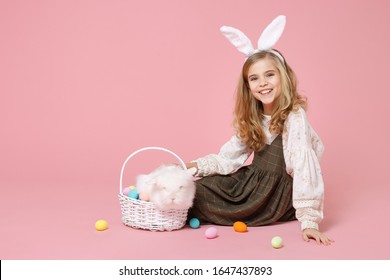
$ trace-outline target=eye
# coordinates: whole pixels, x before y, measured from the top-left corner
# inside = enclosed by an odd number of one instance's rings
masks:
[[[252,77],[248,80],[251,81],[255,81],[259,78],[255,77]]]
[[[267,77],[271,77],[275,75],[274,73],[271,73],[267,74]]]

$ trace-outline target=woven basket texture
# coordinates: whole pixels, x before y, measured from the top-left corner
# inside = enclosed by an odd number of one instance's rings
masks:
[[[185,225],[187,217],[188,209],[178,210],[174,209],[161,211],[155,207],[154,203],[135,199],[127,197],[123,194],[119,194],[119,198],[121,207],[122,217],[122,222],[129,227],[149,230],[154,231],[169,231],[176,230],[181,228]]]

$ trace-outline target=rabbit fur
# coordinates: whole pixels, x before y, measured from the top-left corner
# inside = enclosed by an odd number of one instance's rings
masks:
[[[176,210],[187,209],[192,206],[195,195],[195,184],[193,175],[196,169],[192,168],[184,170],[180,166],[172,165],[162,165],[155,170],[148,174],[142,174],[137,176],[136,183],[137,192],[145,194],[149,197],[149,201],[154,203],[157,209],[161,210],[178,209]]]

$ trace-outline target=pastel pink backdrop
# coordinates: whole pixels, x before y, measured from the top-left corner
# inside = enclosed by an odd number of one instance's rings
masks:
[[[389,136],[388,125],[390,118],[388,85],[390,6],[387,1],[276,1],[245,0],[191,1],[78,1],[15,1],[0,2],[0,242],[0,259],[390,259],[390,249],[388,216],[390,191],[388,179]],[[328,248],[301,241],[298,222],[259,228],[251,228],[247,234],[235,234],[230,227],[218,227],[220,234],[216,240],[206,240],[203,236],[206,225],[197,230],[187,228],[172,232],[156,233],[131,229],[122,225],[118,198],[119,175],[122,164],[128,155],[140,147],[160,146],[170,149],[187,161],[214,152],[234,133],[231,125],[234,89],[244,57],[218,32],[221,25],[230,25],[242,29],[255,43],[263,28],[280,13],[288,16],[285,32],[275,47],[282,52],[299,77],[301,92],[309,98],[308,118],[323,140],[327,149],[321,164],[326,185],[325,219],[320,228],[337,241]],[[132,184],[135,176],[141,169],[173,159],[156,152],[152,155],[139,156],[129,163],[125,178],[126,184]],[[286,246],[280,250],[273,250],[268,243],[274,235],[282,235]],[[97,219],[106,219],[111,227],[105,232],[96,232],[93,225]]]

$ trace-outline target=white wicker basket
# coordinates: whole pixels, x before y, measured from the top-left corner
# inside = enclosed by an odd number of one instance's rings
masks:
[[[123,187],[123,175],[125,167],[128,161],[137,154],[143,151],[150,150],[157,150],[166,152],[174,156],[180,163],[183,168],[186,169],[185,164],[181,158],[171,151],[160,147],[145,147],[134,152],[127,158],[122,167],[120,176],[119,197],[122,215],[122,222],[126,225],[130,227],[144,229],[154,231],[170,231],[180,229],[185,225],[187,217],[188,209],[178,210],[167,210],[163,211],[156,208],[154,203],[130,198],[122,193]]]

